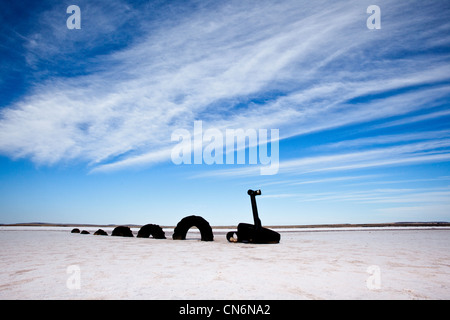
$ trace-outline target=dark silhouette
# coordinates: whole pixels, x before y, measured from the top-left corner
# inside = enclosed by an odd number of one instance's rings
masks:
[[[243,242],[263,244],[268,243],[279,243],[280,239],[280,234],[272,230],[262,227],[261,220],[259,219],[256,202],[255,195],[261,195],[261,190],[248,190],[248,194],[251,199],[252,211],[253,213],[254,225],[245,223],[240,223],[237,228],[237,232],[232,231],[227,233],[226,237],[229,242]]]
[[[84,230],[80,232],[82,233],[80,234],[90,234],[88,231]]]
[[[143,226],[142,226],[138,232],[137,237],[140,238],[149,238],[151,234],[151,236],[156,239],[166,239],[165,234],[163,230],[159,225],[152,224],[148,224]]]
[[[112,233],[112,236],[132,237],[134,237],[133,236],[132,232],[130,228],[125,226],[119,226],[115,228]]]
[[[71,233],[80,233],[80,230],[77,228],[75,228],[71,230]]]
[[[99,229],[93,234],[96,235],[102,235],[106,236],[108,235],[107,232],[106,233],[103,229]]]
[[[175,240],[186,240],[186,235],[189,229],[194,226],[198,228],[201,234],[201,241],[213,241],[214,240],[212,229],[208,222],[203,218],[199,216],[192,215],[184,218],[178,223],[174,231],[172,238]]]

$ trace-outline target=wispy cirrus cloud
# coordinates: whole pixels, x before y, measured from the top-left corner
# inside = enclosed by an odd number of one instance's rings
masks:
[[[444,188],[427,189],[419,188],[403,188],[397,189],[391,188],[389,189],[373,189],[361,191],[346,192],[333,192],[311,193],[304,195],[300,194],[292,195],[304,202],[338,201],[346,201],[370,204],[376,203],[379,204],[412,204],[423,203],[427,204],[432,203],[443,203],[448,205],[450,204],[449,200],[450,188]]]
[[[316,150],[322,149],[323,153],[281,161],[279,165],[279,173],[283,175],[303,175],[313,173],[341,172],[345,173],[361,169],[373,168],[432,163],[446,162],[450,161],[450,141],[447,130],[433,132],[425,132],[418,134],[411,134],[379,136],[343,141],[333,144],[327,144],[311,147]],[[253,176],[260,170],[258,166],[211,171],[200,174],[199,176]],[[344,176],[338,177],[302,181],[295,184],[304,184],[324,181],[328,182],[355,179],[359,176]],[[288,180],[285,184],[291,184]]]
[[[218,3],[214,1],[168,4],[161,8],[136,7],[124,1],[111,6],[111,12],[87,3],[83,10],[83,27],[74,39],[54,17],[58,8],[43,12],[44,23],[52,28],[23,36],[27,39],[21,50],[28,64],[41,70],[45,52],[58,61],[42,82],[33,82],[26,94],[16,102],[3,108],[0,114],[0,152],[14,158],[28,158],[36,163],[49,165],[73,161],[84,161],[95,171],[106,171],[170,160],[171,134],[177,128],[191,128],[194,120],[201,119],[211,127],[264,128],[280,128],[281,138],[402,115],[439,106],[449,97],[449,76],[448,53],[417,52],[417,45],[430,49],[449,45],[439,34],[449,28],[438,8],[422,3],[419,13],[407,3],[389,4],[384,25],[389,31],[371,32],[365,28],[367,2],[349,1],[331,4],[327,1],[287,1],[279,3],[271,1]],[[316,166],[333,163],[335,170],[359,166],[381,165],[384,150],[376,150],[285,161],[280,169],[287,171],[303,170],[332,170],[330,166]],[[431,153],[418,144],[410,144],[410,152],[401,147],[389,149],[393,156],[382,165],[420,161],[448,161],[447,153]],[[82,59],[83,44],[88,53],[85,60],[68,60],[84,70],[79,74],[66,67],[58,68],[64,55],[75,51],[77,59]],[[415,41],[407,41],[409,34],[415,34]],[[418,26],[425,24],[437,26],[428,29]],[[103,46],[98,44],[105,35],[107,39]],[[308,169],[311,161],[316,165]]]

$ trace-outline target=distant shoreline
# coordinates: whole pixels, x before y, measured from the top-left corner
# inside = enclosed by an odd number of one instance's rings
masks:
[[[361,228],[368,227],[366,228],[383,227],[450,227],[450,222],[396,222],[392,223],[374,223],[352,224],[327,224],[305,225],[268,225],[263,227],[277,229],[286,229],[317,228]],[[139,228],[144,225],[128,224],[110,224],[106,225],[96,224],[86,224],[64,223],[45,223],[33,222],[31,223],[0,224],[0,227],[11,226],[50,227],[94,227],[113,228],[120,225],[132,228]],[[234,229],[238,226],[236,225],[228,226],[212,226],[213,229]],[[163,228],[175,228],[175,226],[160,226]]]

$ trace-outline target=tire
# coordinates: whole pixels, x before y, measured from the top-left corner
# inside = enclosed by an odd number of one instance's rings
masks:
[[[101,235],[106,236],[108,235],[107,232],[102,229],[98,229],[94,234],[95,235]]]
[[[165,234],[163,230],[159,225],[152,224],[148,224],[141,227],[137,235],[138,238],[149,238],[151,234],[151,236],[156,239],[166,239]]]
[[[115,228],[112,233],[112,236],[132,237],[134,237],[133,236],[132,232],[130,228],[125,226],[119,226]]]
[[[198,228],[201,234],[201,241],[213,241],[214,239],[212,229],[209,223],[203,218],[199,216],[192,215],[184,218],[178,223],[176,227],[172,236],[173,240],[186,240],[186,235],[189,229],[194,226]]]
[[[229,242],[241,242],[245,243],[266,244],[275,244],[280,242],[280,235],[279,233],[269,229],[261,227],[262,228],[256,228],[255,225],[244,223],[240,223],[237,228],[237,232],[229,232],[226,237]],[[235,241],[234,234],[237,234],[237,238]]]
[[[239,240],[237,235],[237,231],[231,231],[227,233],[226,237],[229,242],[238,242]]]

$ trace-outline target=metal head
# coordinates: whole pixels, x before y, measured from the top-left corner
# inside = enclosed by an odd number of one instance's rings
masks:
[[[252,196],[261,195],[261,190],[253,190],[249,189],[248,191],[248,195]]]

